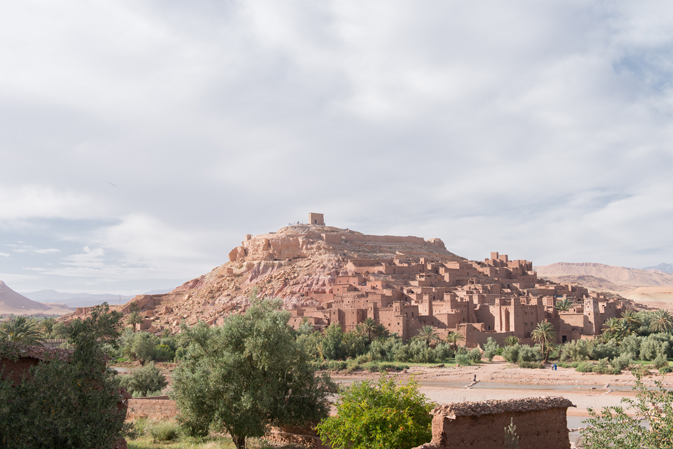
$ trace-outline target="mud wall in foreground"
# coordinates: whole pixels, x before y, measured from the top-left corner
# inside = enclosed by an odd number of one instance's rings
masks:
[[[509,401],[485,401],[481,403],[460,403],[441,406],[433,410],[432,433],[432,441],[415,449],[437,449],[452,448],[489,449],[505,447],[505,429],[513,420],[519,440],[518,449],[570,449],[569,432],[567,426],[566,414],[568,406],[573,406],[570,401],[560,398],[529,398]]]

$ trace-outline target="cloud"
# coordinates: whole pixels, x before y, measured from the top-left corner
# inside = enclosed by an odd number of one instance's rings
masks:
[[[141,277],[176,278],[195,276],[222,262],[244,234],[269,232],[291,221],[304,220],[307,211],[324,212],[328,223],[369,233],[438,236],[457,254],[480,259],[493,249],[540,262],[591,261],[638,266],[655,265],[670,257],[673,193],[668,186],[672,166],[673,36],[669,25],[673,14],[657,2],[595,4],[554,1],[541,5],[526,2],[500,3],[374,1],[280,2],[267,1],[219,2],[204,0],[195,5],[176,2],[59,3],[48,6],[16,1],[0,7],[0,39],[13,44],[0,48],[0,56],[9,68],[0,74],[0,152],[5,170],[0,188],[0,237],[5,243],[20,239],[52,253],[31,252],[31,260],[16,265],[47,268],[54,283],[60,276],[84,282],[130,282]],[[43,265],[33,263],[37,256],[45,256]]]
[[[12,256],[8,253],[0,252],[0,257],[9,257]]]
[[[34,255],[40,255],[55,254],[60,252],[60,250],[56,248],[37,248],[33,246],[20,243],[18,244],[6,244],[6,246],[10,247],[14,253],[24,253]]]

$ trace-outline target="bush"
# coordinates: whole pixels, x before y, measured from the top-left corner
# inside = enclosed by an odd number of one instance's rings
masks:
[[[471,365],[471,360],[468,356],[464,354],[460,354],[455,357],[456,362],[458,365],[465,366]]]
[[[323,420],[317,427],[317,431],[322,440],[329,438],[331,446],[336,449],[346,449],[385,448],[398,449],[414,447],[430,441],[432,417],[429,413],[433,406],[418,390],[418,385],[413,378],[405,385],[396,386],[394,379],[382,376],[376,384],[367,381],[356,383],[342,395],[337,404],[337,415]]]
[[[667,365],[660,368],[659,369],[659,373],[661,374],[665,374],[673,372],[673,368],[670,366]]]
[[[608,358],[601,358],[595,366],[593,366],[592,370],[594,373],[603,374],[609,374],[613,373],[614,369],[608,366]]]
[[[471,362],[476,363],[480,362],[482,358],[482,354],[479,348],[474,348],[467,355]]]
[[[165,361],[169,362],[174,360],[175,356],[175,351],[169,346],[165,344],[158,344],[155,348],[154,358],[158,361]]]
[[[668,361],[665,355],[661,354],[659,354],[654,360],[653,362],[654,366],[658,369],[660,369],[666,366],[668,366]]]
[[[589,372],[593,372],[593,364],[586,362],[580,362],[575,368],[577,372],[581,372],[584,373]]]
[[[488,337],[487,342],[484,346],[484,357],[488,359],[490,361],[492,361],[494,356],[497,355],[498,351],[500,348],[496,341],[491,337]]]
[[[506,361],[510,363],[514,363],[518,362],[519,358],[519,354],[520,346],[518,343],[513,345],[504,347],[502,352],[502,356],[504,357]]]
[[[517,362],[532,362],[539,361],[541,357],[541,351],[537,346],[534,348],[527,345],[521,345],[519,349]]]
[[[545,367],[543,363],[541,362],[532,362],[524,361],[519,363],[519,367],[521,368],[540,369],[544,369]]]
[[[180,435],[180,430],[178,424],[174,422],[168,421],[159,421],[149,426],[149,433],[152,437],[154,442],[172,441],[178,439]]]
[[[142,395],[140,397],[145,397],[148,393],[153,392],[161,391],[167,384],[166,378],[152,362],[150,362],[130,375],[120,376],[120,386],[126,389],[129,393]]]

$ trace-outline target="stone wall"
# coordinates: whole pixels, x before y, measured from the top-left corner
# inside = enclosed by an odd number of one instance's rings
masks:
[[[432,449],[457,448],[488,449],[504,447],[505,439],[505,429],[513,420],[519,440],[519,449],[571,449],[566,417],[567,406],[575,406],[565,398],[544,397],[512,400],[456,403],[439,406],[433,410],[432,433],[432,441],[415,449]]]
[[[174,418],[177,414],[177,410],[175,401],[169,399],[168,396],[157,396],[159,397],[139,398],[133,398],[128,400],[127,420],[131,420],[139,418],[145,418],[161,420]]]

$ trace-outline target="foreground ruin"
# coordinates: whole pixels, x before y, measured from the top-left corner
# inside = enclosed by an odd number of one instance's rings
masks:
[[[512,423],[516,428],[515,435],[519,438],[517,448],[522,449],[570,449],[570,443],[566,415],[568,407],[575,407],[568,399],[554,397],[542,397],[500,401],[466,402],[442,405],[432,410],[433,417],[432,426],[432,441],[414,449],[438,449],[459,448],[486,449],[505,447],[506,435],[505,429]]]
[[[623,303],[594,293],[577,284],[559,284],[539,279],[530,261],[513,259],[495,252],[483,261],[471,261],[449,252],[439,238],[364,235],[355,231],[326,226],[322,214],[309,214],[309,224],[290,225],[276,232],[256,236],[246,235],[242,244],[231,251],[228,262],[207,274],[186,283],[166,295],[142,295],[123,306],[112,307],[129,314],[132,301],[139,305],[145,319],[137,328],[156,334],[165,329],[178,333],[182,321],[191,325],[201,320],[211,325],[221,324],[227,315],[244,311],[254,290],[260,297],[280,297],[292,314],[291,324],[296,327],[307,321],[319,330],[335,322],[348,331],[369,318],[406,340],[416,335],[423,326],[433,326],[442,337],[452,331],[462,334],[466,345],[472,348],[492,337],[500,343],[508,336],[515,336],[525,343],[538,323],[547,320],[554,325],[559,343],[599,335],[604,322],[609,318],[622,316]],[[571,303],[569,311],[558,311],[556,301],[567,298]],[[72,316],[86,316],[91,309],[81,308]]]

